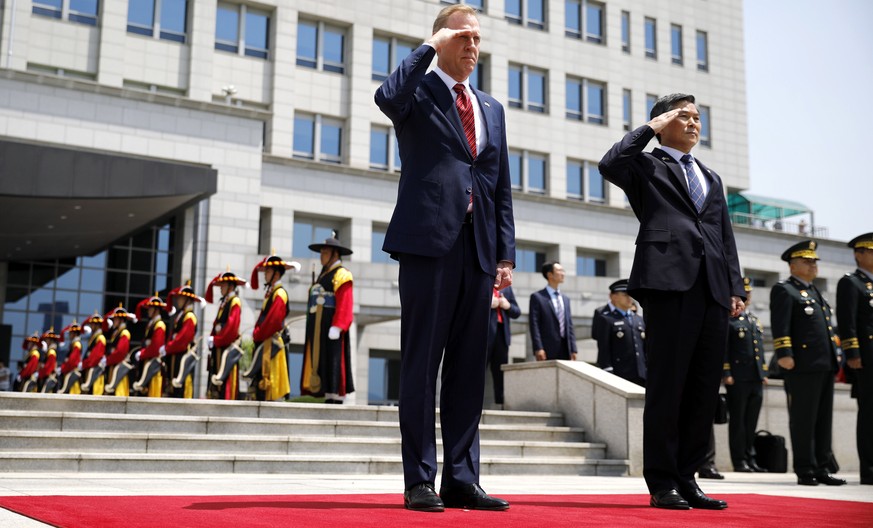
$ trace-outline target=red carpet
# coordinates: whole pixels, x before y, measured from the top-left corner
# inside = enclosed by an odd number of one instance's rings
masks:
[[[505,496],[512,504],[507,512],[488,512],[448,510],[444,513],[420,513],[403,510],[401,494],[366,495],[168,496],[134,496],[118,497],[50,496],[0,497],[0,506],[46,523],[65,528],[80,528],[247,527],[294,527],[311,528],[334,527],[391,527],[512,528],[576,526],[595,526],[647,528],[720,527],[790,528],[795,527],[872,527],[873,523],[873,504],[867,503],[746,494],[722,495],[729,503],[729,509],[721,511],[677,511],[659,510],[648,506],[648,495],[613,495]]]

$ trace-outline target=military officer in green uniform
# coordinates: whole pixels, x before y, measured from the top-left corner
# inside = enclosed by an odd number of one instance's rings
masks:
[[[855,238],[847,244],[853,248],[857,269],[840,279],[837,289],[837,312],[842,348],[847,358],[847,364],[854,374],[854,394],[857,398],[858,410],[856,433],[857,448],[860,461],[860,472],[861,484],[873,485],[873,233],[866,233]]]
[[[745,311],[729,320],[730,328],[724,366],[723,380],[726,388],[729,414],[729,445],[734,471],[741,472],[766,472],[767,470],[759,466],[755,458],[754,441],[758,419],[763,401],[763,387],[767,379],[767,367],[764,361],[764,343],[762,326],[757,316],[750,311],[753,288],[749,277],[744,277],[743,281],[747,298]]]
[[[788,405],[790,433],[793,452],[793,466],[800,485],[844,485],[846,481],[830,475],[836,468],[831,445],[834,380],[839,364],[838,350],[831,307],[813,282],[818,275],[816,241],[806,240],[790,247],[780,257],[789,264],[791,276],[773,286],[770,297],[771,324],[778,364],[783,372]]]

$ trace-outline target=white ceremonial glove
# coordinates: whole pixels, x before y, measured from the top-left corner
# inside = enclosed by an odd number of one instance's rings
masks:
[[[90,325],[85,325],[83,328],[83,334],[86,336],[90,336],[93,331]]]
[[[134,357],[135,361],[139,362],[140,360],[141,355],[141,351],[137,351],[134,355]]]
[[[101,368],[105,368],[107,364],[106,358],[104,357],[103,357],[99,360],[98,364]]]
[[[214,336],[211,335],[207,337],[207,345],[210,350],[214,348]]]
[[[161,346],[159,349],[159,357],[163,358],[164,357],[167,355],[166,351],[165,346]]]
[[[80,361],[77,365],[76,369],[80,370],[82,369],[83,363]]]
[[[341,330],[339,327],[335,326],[331,326],[328,333],[328,338],[331,340],[337,340],[339,339],[341,334]]]
[[[62,371],[63,370],[59,367],[55,369],[55,374],[59,376],[61,375]]]
[[[46,352],[47,350],[47,346],[46,342],[42,341],[40,343],[40,349],[42,352]]]

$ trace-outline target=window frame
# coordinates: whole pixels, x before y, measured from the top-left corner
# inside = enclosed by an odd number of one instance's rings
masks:
[[[631,54],[631,27],[630,12],[623,10],[621,13],[621,20],[620,25],[622,49],[623,53]]]
[[[520,185],[512,184],[513,190],[531,194],[543,195],[547,194],[549,187],[549,153],[532,151],[521,149],[509,148],[509,156],[520,156],[520,161],[519,166],[521,173],[519,176]],[[541,160],[543,169],[543,188],[532,187],[530,183],[531,163],[535,160]],[[512,181],[512,173],[510,173],[510,178]],[[511,163],[510,164],[510,171],[512,170]]]
[[[657,32],[657,20],[652,17],[644,17],[644,53],[646,58],[656,60],[658,59]],[[652,29],[652,41],[653,47],[649,49],[648,32],[650,24]]]
[[[632,127],[633,111],[632,106],[632,89],[624,88],[622,92],[622,104],[623,108],[622,113],[622,122],[624,131],[630,131]]]
[[[702,147],[712,148],[712,116],[711,107],[706,105],[696,105],[700,114],[701,128],[699,143]]]
[[[675,65],[682,66],[684,65],[683,34],[683,29],[681,25],[673,23],[671,26],[671,63]],[[678,43],[678,55],[676,52]],[[678,36],[678,42],[676,41]]]
[[[217,29],[216,27],[214,49],[228,53],[236,54],[241,57],[248,57],[266,60],[271,60],[270,48],[271,32],[271,19],[275,13],[263,9],[251,8],[245,4],[237,4],[229,2],[218,2],[216,10],[222,7],[230,9],[236,8],[237,16],[237,42],[233,42],[225,40],[221,40],[217,38]],[[250,46],[246,39],[247,15],[250,13],[263,15],[266,19],[267,23],[266,40],[266,48]]]
[[[565,99],[569,99],[569,91],[568,87],[571,83],[579,87],[580,97],[580,109],[578,112],[569,108],[565,102],[565,118],[596,125],[608,126],[607,106],[607,83],[586,78],[567,75],[565,83]],[[598,115],[589,113],[589,107],[590,100],[589,93],[589,89],[594,87],[600,87],[602,94],[602,114]]]
[[[73,10],[70,5],[72,0],[61,0],[61,4],[60,9],[39,2],[39,0],[31,0],[31,13],[41,17],[48,18],[97,27],[100,18],[102,1],[97,0],[94,14],[87,13]]]
[[[295,113],[294,118],[294,130],[292,133],[292,158],[326,163],[339,164],[343,164],[346,154],[346,148],[347,136],[346,123],[343,119],[314,113],[300,111]],[[311,140],[312,148],[312,152],[307,152],[295,149],[293,142],[294,134],[296,131],[298,120],[307,119],[311,119],[312,125],[312,136]],[[339,130],[340,135],[339,142],[339,155],[326,154],[323,150],[323,130],[326,125],[336,125]]]
[[[505,8],[505,0],[504,1],[504,17],[509,23],[542,31],[548,31],[548,0],[541,0],[542,6],[542,20],[534,19],[530,18],[530,9],[529,4],[530,0],[518,0],[520,13],[518,16],[508,14]]]
[[[297,66],[335,74],[345,75],[349,65],[348,52],[348,28],[322,20],[303,18],[298,21],[298,26],[305,24],[316,25],[315,60],[315,65],[311,65],[312,61],[311,58],[301,58],[299,50],[299,39],[297,42],[297,50],[295,60],[296,67]],[[329,32],[335,32],[341,35],[342,39],[341,53],[342,55],[342,62],[329,61],[325,59],[325,34]]]
[[[373,37],[374,44],[378,40],[387,41],[388,45],[388,57],[389,71],[384,73],[375,71],[375,60],[372,61],[371,68],[371,78],[373,81],[382,82],[387,79],[404,57],[397,57],[397,50],[398,44],[402,44],[411,48],[411,50],[415,50],[419,46],[413,41],[389,35],[375,33]],[[375,46],[373,46],[372,55],[375,56]]]
[[[185,30],[181,33],[173,30],[167,30],[162,27],[162,18],[163,8],[165,0],[149,0],[152,5],[152,22],[150,26],[132,23],[128,17],[126,24],[126,32],[131,34],[183,44],[187,43],[188,37],[190,8],[189,0],[184,0],[185,9],[185,13],[183,21]]]
[[[549,83],[548,70],[532,67],[525,64],[509,63],[509,69],[508,82],[512,83],[512,72],[517,70],[520,74],[520,85],[519,87],[521,99],[508,97],[508,107],[515,108],[535,113],[545,114],[549,114]],[[543,82],[542,93],[543,91],[543,102],[532,103],[530,100],[530,85],[532,72],[538,74],[542,74]]]
[[[697,70],[707,72],[709,71],[709,55],[708,36],[708,32],[700,30],[696,30],[695,42],[696,54]],[[703,46],[701,50],[701,37],[702,37]],[[701,60],[701,52],[702,51],[703,57]]]

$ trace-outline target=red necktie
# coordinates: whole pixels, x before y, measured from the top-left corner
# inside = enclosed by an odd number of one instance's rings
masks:
[[[455,101],[464,130],[473,158],[477,156],[475,125],[474,114],[471,102],[467,94],[463,84],[459,83],[452,88],[458,95]]]

